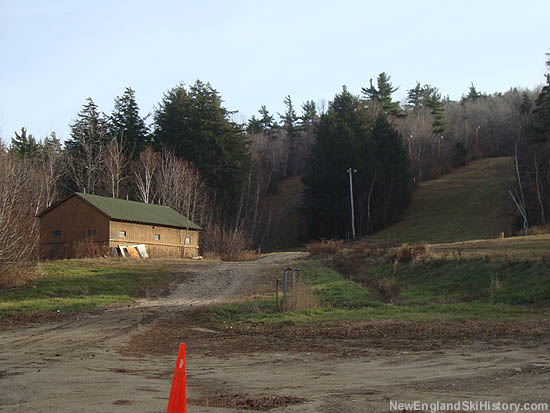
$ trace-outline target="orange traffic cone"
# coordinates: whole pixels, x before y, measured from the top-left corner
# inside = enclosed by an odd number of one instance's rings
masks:
[[[180,343],[174,375],[171,388],[167,411],[167,413],[186,413],[186,380],[185,357],[185,343]]]

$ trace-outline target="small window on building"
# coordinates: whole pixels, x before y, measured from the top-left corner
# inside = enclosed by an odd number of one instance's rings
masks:
[[[160,234],[154,234],[154,240],[158,240],[156,241],[160,240]]]
[[[191,239],[190,237],[186,237],[184,242],[186,243],[184,244],[189,244],[191,243]]]
[[[88,232],[88,237],[92,237],[96,235],[96,230],[94,229],[89,229]]]
[[[54,230],[53,233],[54,236],[57,237],[61,236],[61,231],[59,230]]]
[[[126,236],[126,232],[125,230],[121,230],[119,231],[119,235],[121,238],[125,238]]]

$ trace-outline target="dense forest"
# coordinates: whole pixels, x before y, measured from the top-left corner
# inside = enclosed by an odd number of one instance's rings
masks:
[[[407,92],[405,102],[395,101],[396,90],[388,74],[382,72],[359,91],[351,91],[345,87],[326,105],[306,100],[298,109],[290,96],[284,98],[284,113],[272,114],[265,105],[244,124],[235,122],[234,112],[223,106],[221,94],[209,83],[179,84],[166,92],[151,115],[141,115],[134,90],[129,87],[115,99],[112,114],[103,113],[90,96],[86,99],[63,142],[54,133],[39,140],[24,127],[0,144],[0,267],[34,258],[37,253],[37,212],[76,191],[171,206],[204,228],[201,250],[229,254],[248,249],[262,250],[272,230],[272,211],[264,198],[277,190],[278,183],[286,177],[301,176],[304,184],[304,239],[348,237],[351,226],[349,180],[352,173],[356,236],[369,234],[398,220],[417,182],[435,178],[474,159],[492,156],[515,156],[518,184],[509,192],[525,227],[546,224],[550,214],[550,59],[544,86],[539,90],[511,89],[503,93],[487,94],[478,91],[473,82],[459,101],[449,100],[436,86],[419,82]]]

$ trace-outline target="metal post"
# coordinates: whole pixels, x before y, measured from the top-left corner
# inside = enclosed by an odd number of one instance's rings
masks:
[[[352,237],[355,241],[356,236],[355,227],[354,210],[353,195],[352,174],[352,173],[356,173],[358,171],[355,169],[349,168],[345,171],[349,174],[350,196],[351,218],[352,233]]]

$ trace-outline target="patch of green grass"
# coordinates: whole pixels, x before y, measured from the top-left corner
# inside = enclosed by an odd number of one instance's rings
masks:
[[[199,311],[199,319],[210,324],[223,325],[228,323],[277,324],[289,324],[337,322],[354,322],[378,320],[421,321],[496,320],[548,317],[550,310],[547,305],[550,298],[550,273],[548,266],[539,262],[486,261],[481,259],[441,260],[428,259],[416,264],[402,264],[393,272],[393,266],[386,263],[373,264],[362,278],[357,276],[355,281],[345,279],[339,272],[327,267],[320,259],[297,262],[303,280],[311,284],[315,294],[321,303],[321,307],[294,312],[277,312],[273,295],[232,304],[212,307]],[[375,295],[366,286],[374,280],[389,276],[394,277],[400,288],[399,305],[386,304],[376,300]]]
[[[170,280],[168,276],[163,276],[159,266],[146,264],[126,265],[107,263],[94,263],[90,260],[81,261],[76,260],[46,262],[44,266],[45,275],[20,287],[0,291],[0,318],[7,318],[17,316],[39,315],[57,312],[66,312],[95,309],[111,305],[128,303],[145,289],[158,289],[167,284]]]
[[[360,308],[369,305],[374,306],[378,304],[368,289],[354,281],[344,279],[342,275],[336,271],[323,265],[320,261],[314,260],[304,262],[300,263],[300,273],[304,280],[311,283],[314,292],[317,296],[321,303],[327,306],[339,308]]]
[[[333,308],[318,308],[286,313],[276,312],[273,304],[263,308],[255,306],[253,301],[248,301],[241,306],[229,305],[219,306],[202,311],[199,320],[216,325],[252,323],[253,324],[282,324],[286,325],[309,324],[315,324],[331,322],[343,323],[386,320],[403,321],[449,321],[472,320],[500,320],[519,319],[548,316],[548,310],[523,306],[495,305],[484,303],[433,304],[422,306],[379,304],[355,309]],[[249,311],[252,307],[256,311]]]
[[[550,299],[550,272],[547,265],[532,261],[489,261],[482,259],[462,259],[449,261],[437,260],[427,260],[416,265],[413,270],[411,265],[401,266],[395,274],[401,287],[401,298],[403,304],[416,305],[427,305],[431,303],[478,302],[489,304],[518,305],[547,305]]]

